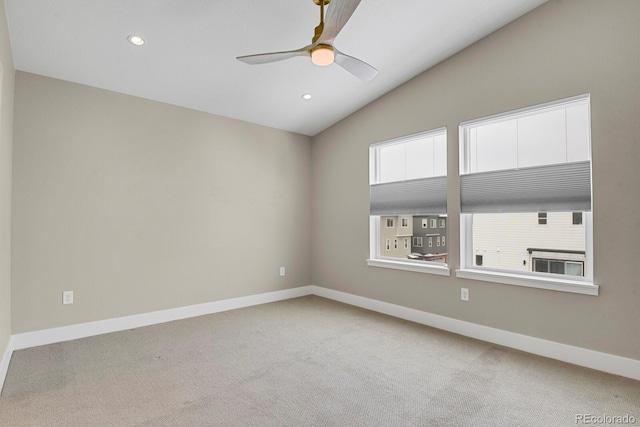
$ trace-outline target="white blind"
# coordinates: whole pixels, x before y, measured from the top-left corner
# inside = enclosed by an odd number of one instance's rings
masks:
[[[516,169],[484,172],[461,175],[460,179],[461,197],[461,213],[469,213],[534,212],[544,211],[591,211],[591,168],[590,161],[583,161]]]
[[[446,213],[446,176],[419,179],[370,185],[370,215],[408,215],[441,214]]]

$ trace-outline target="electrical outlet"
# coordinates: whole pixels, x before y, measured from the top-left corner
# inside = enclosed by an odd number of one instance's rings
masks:
[[[469,289],[467,288],[461,288],[461,300],[464,301],[469,301]]]
[[[73,291],[63,291],[63,298],[62,302],[64,304],[62,305],[73,304]]]
[[[280,267],[280,276],[285,276],[285,267]]]

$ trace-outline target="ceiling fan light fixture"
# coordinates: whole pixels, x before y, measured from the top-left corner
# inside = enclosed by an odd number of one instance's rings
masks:
[[[135,35],[131,35],[127,38],[129,42],[137,46],[141,46],[144,45],[145,42],[143,38],[139,36]]]
[[[325,66],[329,65],[333,63],[335,58],[335,53],[333,47],[329,45],[321,44],[311,49],[311,59],[314,64],[318,66]]]

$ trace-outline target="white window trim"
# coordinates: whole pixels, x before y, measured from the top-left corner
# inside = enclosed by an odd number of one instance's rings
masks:
[[[451,276],[451,270],[448,265],[434,262],[416,261],[399,259],[383,258],[379,253],[379,243],[380,239],[379,228],[380,217],[370,217],[370,258],[366,260],[368,266],[388,268],[398,270],[447,276]]]
[[[521,286],[589,295],[599,296],[599,286],[594,283],[593,276],[593,239],[592,212],[584,212],[583,221],[586,230],[585,243],[585,259],[584,278],[578,279],[566,279],[564,275],[546,274],[539,273],[533,274],[527,274],[514,271],[505,271],[481,267],[473,267],[472,238],[472,214],[461,214],[460,227],[460,264],[462,268],[456,269],[456,277],[466,279],[487,281],[510,285]],[[480,123],[488,123],[520,116],[524,113],[531,114],[548,109],[550,107],[558,107],[583,100],[589,101],[591,95],[585,94],[546,103],[531,107],[527,107],[509,112],[459,123],[459,134],[460,152],[464,151],[465,135],[465,128]],[[466,169],[464,156],[459,156],[460,172]]]
[[[448,276],[451,276],[451,270],[447,264],[432,262],[406,260],[398,258],[385,258],[380,255],[380,217],[370,217],[370,257],[366,261],[368,266],[388,268],[392,269]],[[435,129],[406,136],[370,145],[369,149],[382,145],[386,145],[396,143],[404,143],[409,138],[417,138],[434,135],[447,131],[447,127],[441,127]],[[370,181],[374,180],[375,172],[378,168],[378,159],[373,160],[370,155]]]
[[[584,278],[578,279],[571,276],[538,273],[534,274],[527,274],[514,271],[507,271],[492,269],[485,267],[473,267],[473,257],[471,241],[472,237],[472,218],[471,214],[461,215],[460,254],[460,265],[470,267],[455,269],[456,277],[466,279],[495,282],[503,284],[528,287],[595,296],[599,295],[599,286],[593,283],[593,253],[592,216],[591,212],[584,212],[583,219],[586,229],[586,242]],[[573,277],[568,279],[565,277]]]
[[[574,280],[559,279],[544,277],[529,276],[492,270],[481,270],[478,268],[456,269],[456,277],[466,279],[494,282],[503,284],[528,287],[580,294],[597,296],[599,293],[599,286],[592,283]]]
[[[393,260],[378,258],[380,259],[367,259],[367,266],[380,267],[392,269],[431,274],[446,276],[451,276],[450,269],[445,265],[432,262],[420,261],[413,263],[410,261]],[[423,264],[416,264],[420,262]]]

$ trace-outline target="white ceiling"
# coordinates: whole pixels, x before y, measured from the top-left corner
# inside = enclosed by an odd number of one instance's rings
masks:
[[[6,0],[6,5],[15,69],[150,99],[313,136],[411,78],[547,1],[544,0],[363,0],[335,41],[336,47],[346,54],[357,57],[378,69],[379,75],[369,83],[363,83],[335,64],[317,68],[305,56],[265,65],[248,65],[235,60],[236,56],[301,48],[309,44],[319,20],[319,7],[310,0]],[[132,46],[126,39],[131,34],[141,35],[147,41],[143,47]],[[314,97],[307,102],[301,98],[304,93],[311,93]]]

